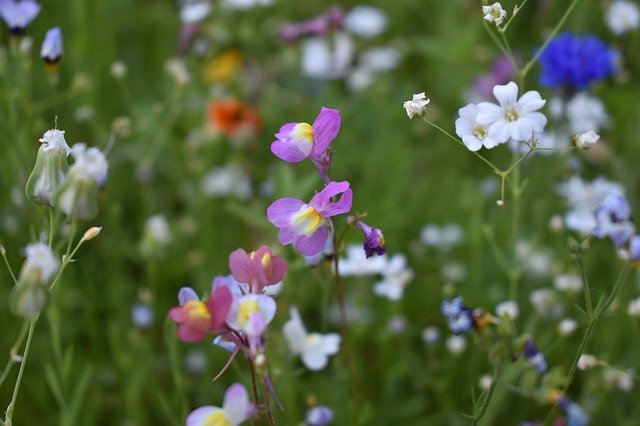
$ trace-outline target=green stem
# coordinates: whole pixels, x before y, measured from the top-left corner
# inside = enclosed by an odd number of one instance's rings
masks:
[[[48,245],[50,249],[52,246],[54,235],[54,213],[53,209],[50,205],[48,208],[49,212],[49,234]]]
[[[0,246],[0,252],[3,258],[9,272],[12,278],[13,279],[14,285],[18,286],[18,281],[13,271],[6,255],[6,251],[3,246]]]
[[[6,415],[5,424],[10,426],[12,422],[12,416],[15,406],[26,364],[32,340],[33,334],[37,320],[37,316],[35,319],[30,322],[27,340],[25,347],[23,356],[14,389],[11,401],[9,405],[6,410]]]
[[[584,295],[585,297],[585,305],[589,320],[593,320],[593,311],[591,295],[590,291],[591,291],[588,279],[582,257],[582,253],[578,254],[577,262],[582,275]]]
[[[527,1],[528,0],[523,0],[522,4],[514,6],[514,10],[512,15],[502,28],[498,30],[502,33],[506,33],[507,30],[509,26],[513,20],[518,14],[520,10],[524,7]]]
[[[12,367],[15,363],[15,357],[19,348],[22,344],[27,332],[29,325],[29,321],[25,320],[22,327],[17,339],[14,344],[11,348],[9,352],[9,358],[0,378],[0,388],[10,372]]]
[[[500,373],[500,366],[496,365],[494,369],[494,373],[491,384],[487,393],[483,400],[482,405],[480,409],[474,416],[472,420],[472,426],[478,425],[480,421],[485,414],[488,408],[498,382],[498,378]]]

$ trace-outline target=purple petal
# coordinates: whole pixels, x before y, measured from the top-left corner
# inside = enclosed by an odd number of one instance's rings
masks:
[[[323,154],[329,147],[339,132],[341,121],[339,110],[323,107],[312,126],[314,138],[313,148],[310,154],[314,157]]]
[[[250,417],[251,409],[251,405],[246,388],[241,383],[235,383],[228,388],[225,394],[223,405],[226,415],[231,424],[239,424]]]
[[[295,231],[293,227],[287,226],[285,226],[280,229],[278,237],[280,244],[285,245],[287,245],[295,241],[299,236]]]
[[[191,300],[199,300],[199,298],[197,294],[192,288],[188,287],[182,287],[179,292],[178,295],[179,305],[182,306],[188,301]]]
[[[332,181],[327,184],[323,190],[313,196],[309,203],[312,206],[319,212],[325,208],[331,201],[331,197],[346,191],[349,187],[349,181],[335,182]]]
[[[275,137],[280,140],[288,138],[290,135],[290,133],[293,129],[298,123],[296,122],[285,123],[280,129],[279,132],[275,134]]]
[[[210,297],[210,299],[207,304],[211,315],[211,322],[212,332],[218,332],[223,330],[226,317],[230,310],[233,300],[233,296],[228,287],[220,286],[213,293]]]
[[[298,199],[294,198],[282,198],[277,200],[270,205],[267,210],[267,217],[269,221],[277,227],[282,227],[290,224],[291,215],[298,211],[305,203]]]
[[[209,416],[217,411],[222,410],[218,407],[212,406],[204,406],[198,408],[189,414],[186,420],[186,426],[199,426],[204,424]]]
[[[301,161],[308,157],[304,153],[297,148],[295,144],[289,142],[285,142],[278,140],[280,141],[274,141],[271,145],[271,150],[273,154],[284,161],[293,163]]]
[[[347,189],[343,194],[338,201],[334,203],[330,203],[323,208],[319,213],[326,218],[341,214],[346,213],[350,211],[352,206],[353,192],[351,189]]]
[[[322,225],[321,227],[317,229],[314,233],[309,236],[303,236],[299,238],[295,241],[295,246],[298,251],[302,254],[306,256],[313,256],[321,252],[325,245],[327,239],[328,233],[326,225]]]
[[[229,255],[228,266],[235,280],[244,283],[249,283],[253,277],[253,263],[248,254],[242,249],[238,248]]]

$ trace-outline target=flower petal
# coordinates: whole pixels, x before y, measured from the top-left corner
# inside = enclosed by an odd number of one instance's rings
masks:
[[[312,126],[313,130],[314,140],[311,156],[313,157],[321,155],[327,150],[337,135],[339,131],[341,123],[340,112],[339,110],[323,107]]]
[[[494,86],[493,91],[495,97],[499,104],[503,107],[516,105],[517,102],[518,88],[517,84],[513,82],[510,82],[506,85],[498,85]]]
[[[198,408],[189,414],[186,420],[186,426],[202,426],[206,425],[206,421],[208,417],[217,412],[221,410],[221,408],[214,406],[204,406]]]
[[[301,208],[305,203],[298,199],[294,198],[282,198],[277,200],[270,205],[267,210],[267,219],[273,224],[278,227],[282,227],[290,224],[291,216]]]
[[[307,158],[307,155],[298,149],[296,145],[290,142],[279,141],[274,141],[271,145],[271,150],[273,154],[284,161],[292,163],[299,162]]]
[[[235,383],[228,388],[225,394],[223,405],[227,419],[229,420],[232,425],[236,425],[248,419],[251,414],[251,403],[246,389],[241,383]]]
[[[298,238],[295,242],[295,246],[298,251],[302,254],[306,256],[312,256],[317,254],[321,252],[325,245],[327,239],[328,233],[326,225],[321,225],[315,232],[309,236],[302,236]]]

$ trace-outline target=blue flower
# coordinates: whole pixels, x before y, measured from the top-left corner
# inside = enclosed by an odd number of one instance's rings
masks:
[[[543,353],[538,350],[532,339],[528,338],[524,343],[524,354],[525,360],[527,364],[536,369],[540,374],[544,374],[547,370],[548,366],[546,359]]]
[[[475,322],[472,310],[464,305],[461,297],[458,297],[450,301],[448,300],[444,300],[441,306],[442,313],[446,316],[450,330],[455,334],[461,334],[471,329],[475,324]]]
[[[631,207],[628,201],[624,196],[617,194],[609,194],[595,213],[596,225],[592,232],[594,236],[601,239],[607,237],[611,239],[618,248],[625,244],[635,233],[635,227],[632,221],[631,212]]]
[[[564,32],[550,43],[539,59],[542,70],[539,81],[542,86],[549,87],[566,87],[583,89],[593,82],[602,80],[616,71],[616,53],[595,36],[575,36]]]
[[[566,426],[585,426],[589,423],[590,419],[589,415],[577,404],[566,397],[562,397],[558,402],[558,406],[562,409],[565,414],[566,418]]]

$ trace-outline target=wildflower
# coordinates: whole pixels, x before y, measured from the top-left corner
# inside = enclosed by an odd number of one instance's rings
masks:
[[[165,63],[165,72],[170,75],[178,86],[184,86],[188,84],[191,80],[191,76],[184,61],[178,58],[169,58]]]
[[[630,301],[628,307],[627,312],[630,317],[639,318],[640,318],[640,298],[637,298]]]
[[[573,145],[585,150],[590,148],[597,143],[600,139],[600,135],[592,130],[581,134],[573,136],[572,141]]]
[[[401,254],[397,254],[388,260],[385,266],[381,269],[382,276],[382,280],[374,284],[373,292],[379,296],[385,297],[392,301],[397,301],[401,299],[404,293],[404,289],[413,278],[414,274],[413,270],[407,266],[407,261],[405,256]]]
[[[462,242],[464,235],[462,228],[457,223],[450,223],[439,226],[434,224],[428,224],[421,230],[420,239],[427,247],[435,247],[443,251],[448,251]]]
[[[546,288],[543,288],[532,291],[530,295],[530,302],[536,311],[540,316],[545,317],[552,313],[555,302],[556,297],[555,293],[551,290]]]
[[[209,173],[204,176],[201,183],[201,189],[204,194],[212,198],[218,198],[228,196],[232,196],[242,200],[250,198],[253,192],[249,176],[238,166],[234,164],[222,166],[212,168]]]
[[[221,53],[216,57],[205,65],[202,71],[203,80],[208,83],[228,83],[234,76],[243,63],[243,59],[242,52],[238,49],[230,49]]]
[[[30,244],[24,250],[26,258],[19,275],[17,286],[13,290],[10,301],[13,312],[19,316],[31,320],[35,319],[46,305],[49,298],[49,291],[47,285],[51,279],[58,270],[60,264],[49,246],[41,242]]]
[[[153,324],[154,320],[154,314],[152,309],[148,305],[141,303],[137,303],[132,306],[131,315],[132,321],[135,326],[141,330],[146,330],[150,328]]]
[[[353,193],[349,186],[349,181],[329,182],[324,189],[312,197],[308,204],[298,199],[292,198],[284,198],[277,200],[267,208],[267,217],[270,222],[280,229],[279,240],[281,244],[286,245],[293,243],[298,251],[304,255],[311,256],[321,252],[325,245],[328,236],[327,219],[339,214],[347,213],[351,208]],[[342,194],[338,200],[333,202],[331,198],[337,196]]]
[[[582,354],[579,359],[578,361],[577,368],[584,371],[585,370],[596,367],[596,366],[600,365],[601,362],[594,356],[589,354]]]
[[[519,309],[517,303],[511,299],[507,301],[503,302],[496,306],[496,316],[500,318],[506,316],[513,320],[517,318],[519,313]]]
[[[518,87],[516,83],[510,82],[506,85],[496,85],[493,90],[494,95],[500,105],[487,102],[483,102],[477,105],[478,109],[476,119],[477,123],[487,126],[488,133],[493,135],[499,143],[504,143],[511,139],[515,141],[525,141],[530,139],[538,133],[542,132],[547,120],[543,114],[536,111],[544,106],[545,102],[537,91],[528,91],[518,99]]]
[[[495,2],[493,5],[487,6],[482,6],[482,12],[484,15],[483,19],[498,26],[502,24],[506,17],[507,13],[499,2]]]
[[[373,38],[382,33],[385,29],[387,25],[387,18],[382,10],[368,5],[360,5],[355,7],[347,13],[344,19],[344,26],[346,30],[360,37],[367,39]]]
[[[542,86],[547,87],[559,88],[563,87],[583,89],[587,87],[592,83],[602,80],[616,72],[615,53],[610,49],[596,36],[575,36],[565,32],[551,41],[539,59],[542,70],[539,81]]]
[[[0,0],[0,15],[7,25],[12,34],[21,35],[25,31],[27,27],[39,13],[41,6],[34,0]]]
[[[458,297],[450,301],[445,299],[442,303],[441,310],[447,319],[450,330],[456,335],[471,330],[475,323],[474,315],[472,310],[464,305],[462,297]]]
[[[39,204],[54,205],[54,196],[64,179],[64,175],[68,168],[68,164],[67,157],[71,151],[64,138],[64,131],[53,129],[45,132],[43,136],[40,140],[42,144],[39,148],[34,168],[27,181],[26,188],[26,196],[32,201]]]
[[[87,148],[83,142],[74,145],[71,153],[75,160],[74,164],[70,168],[65,181],[61,186],[56,196],[56,205],[67,215],[76,219],[89,220],[95,217],[98,211],[97,204],[97,190],[105,183],[108,169],[108,163],[103,153],[97,148],[93,147]]]
[[[276,284],[282,281],[287,271],[287,263],[285,259],[279,256],[274,256],[271,249],[266,246],[262,246],[255,251],[248,253],[240,248],[232,252],[229,257],[229,267],[234,279],[240,282],[250,284],[252,292],[257,293],[261,292],[264,287]]]
[[[471,151],[477,151],[483,146],[488,149],[493,148],[501,143],[496,138],[496,134],[490,134],[487,126],[477,122],[478,107],[474,104],[469,104],[459,110],[459,117],[455,122],[456,134],[460,137],[467,148]]]
[[[119,60],[112,63],[110,69],[111,74],[114,78],[119,80],[125,78],[128,73],[128,68],[125,62]]]
[[[609,4],[605,17],[605,22],[613,34],[614,33],[617,37],[627,32],[638,29],[640,26],[640,9],[637,4],[627,0],[616,0]]]
[[[537,370],[539,374],[543,374],[547,371],[548,365],[546,359],[543,353],[539,351],[531,338],[527,338],[524,343],[524,357],[527,364]]]
[[[462,353],[466,350],[467,345],[467,341],[465,337],[456,335],[452,335],[447,339],[446,344],[447,349],[450,353],[454,355],[458,355]]]
[[[479,381],[479,385],[482,390],[487,391],[488,391],[493,383],[493,378],[491,375],[485,374],[480,377]]]
[[[554,279],[554,286],[558,291],[565,292],[576,293],[581,291],[583,287],[582,279],[580,275],[576,274],[558,274]]]
[[[253,8],[257,6],[268,6],[272,4],[274,0],[223,0],[222,6],[228,9],[245,10]]]
[[[443,264],[440,270],[440,274],[442,278],[445,282],[456,283],[462,282],[466,277],[466,268],[463,263],[455,261],[450,261]]]
[[[369,258],[366,257],[366,253],[362,250],[362,246],[353,244],[346,247],[346,257],[340,259],[340,271],[343,276],[364,276],[382,273],[387,264],[387,260],[385,256],[380,256]]]
[[[426,344],[431,345],[433,345],[439,342],[441,333],[439,328],[434,326],[429,326],[424,329],[422,333],[422,338]]]
[[[187,352],[184,361],[185,368],[187,372],[193,375],[198,375],[202,373],[205,369],[207,364],[207,358],[204,352],[200,349],[192,349]]]
[[[413,95],[413,99],[408,101],[404,102],[403,106],[406,111],[409,118],[411,119],[415,116],[419,117],[423,117],[426,111],[426,107],[429,103],[430,99],[426,98],[425,92],[421,92],[421,93]]]
[[[293,354],[300,356],[303,363],[309,370],[316,371],[324,369],[328,362],[328,356],[338,353],[341,340],[339,334],[333,333],[323,335],[318,333],[308,333],[303,324],[298,311],[296,307],[290,307],[290,313],[291,319],[284,324],[283,333]]]
[[[566,418],[566,426],[585,426],[590,422],[590,418],[579,405],[574,402],[560,392],[556,391],[552,393],[551,401],[558,405],[564,413]]]
[[[171,234],[168,222],[165,216],[160,214],[157,214],[150,217],[146,220],[141,246],[141,250],[144,255],[152,257],[161,254],[163,249],[171,242]]]
[[[575,134],[581,134],[592,130],[597,132],[608,124],[610,120],[602,100],[585,92],[579,92],[572,97],[566,104],[566,115],[569,122],[569,131]]]
[[[301,66],[302,73],[306,76],[314,79],[323,80],[333,80],[345,77],[348,73],[352,64],[354,52],[354,43],[351,37],[347,34],[343,32],[336,32],[331,39],[324,37],[314,37],[304,40],[302,45]]]
[[[370,226],[359,220],[354,223],[363,233],[365,238],[363,245],[366,256],[368,258],[372,257],[374,253],[380,256],[385,254],[386,250],[384,246],[385,242],[383,234],[381,230],[377,228]]]
[[[577,328],[578,326],[578,322],[572,319],[563,319],[558,325],[558,330],[560,335],[564,337],[571,335]]]
[[[249,419],[253,414],[255,409],[249,398],[246,388],[241,383],[235,383],[228,388],[225,394],[222,407],[212,406],[205,406],[198,408],[189,414],[186,420],[186,426],[205,426],[209,425],[236,426]]]
[[[63,48],[62,33],[59,27],[53,27],[47,31],[45,38],[42,45],[41,50],[40,56],[47,64],[51,65],[55,65],[59,60],[63,52]]]
[[[276,306],[275,300],[268,296],[260,294],[248,294],[234,300],[226,320],[228,325],[234,330],[244,332],[253,342],[265,332],[267,326],[275,316]]]
[[[236,99],[223,99],[210,102],[207,114],[208,122],[213,131],[231,137],[239,137],[245,135],[253,136],[259,132],[262,126],[262,121],[256,108],[248,104],[244,104]]]
[[[341,121],[339,110],[322,107],[313,124],[293,122],[283,125],[275,136],[277,140],[272,143],[271,150],[277,157],[287,162],[299,162],[307,158],[311,159],[322,175],[326,182],[328,170],[331,166],[331,155],[327,153],[332,142],[339,132]]]
[[[178,324],[178,336],[182,341],[191,343],[201,341],[208,335],[222,332],[226,330],[225,321],[227,315],[230,311],[232,302],[232,295],[229,289],[223,286],[212,289],[212,292],[207,303],[200,301],[195,291],[187,287],[181,289],[178,296],[180,306],[172,308],[169,312],[169,316],[172,321]]]
[[[607,237],[611,239],[619,249],[635,233],[635,227],[631,218],[631,207],[625,197],[617,194],[609,194],[600,207],[595,211],[596,225],[592,232],[594,236],[601,239]]]
[[[305,426],[327,426],[332,422],[333,418],[333,413],[331,409],[325,406],[317,406],[309,409],[306,414]]]

